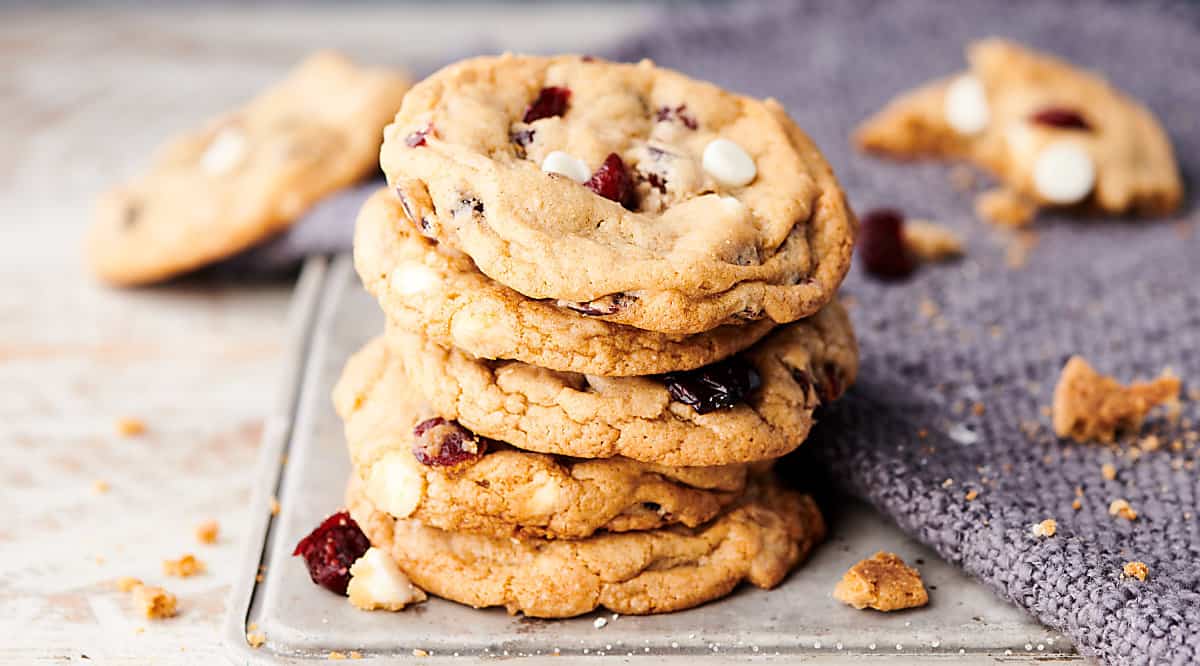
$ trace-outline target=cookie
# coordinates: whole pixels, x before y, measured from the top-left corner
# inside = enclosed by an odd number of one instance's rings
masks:
[[[572,617],[602,606],[616,613],[641,615],[682,610],[729,594],[743,579],[765,590],[775,586],[824,538],[825,525],[812,497],[780,487],[772,480],[754,481],[741,501],[711,522],[697,528],[675,527],[646,531],[598,535],[584,540],[506,539],[442,531],[410,519],[396,519],[372,504],[354,479],[346,493],[350,512],[375,546],[387,551],[416,586],[435,595],[475,607],[503,606],[510,612],[536,617]]]
[[[621,64],[574,56],[548,57],[504,56],[470,59],[448,67],[415,86],[386,132],[380,161],[390,182],[404,198],[412,223],[425,234],[468,254],[485,275],[531,298],[546,299],[587,316],[670,334],[694,334],[725,324],[760,319],[788,322],[813,314],[833,297],[850,264],[855,222],[831,169],[810,139],[790,120],[777,102],[739,96],[648,62]]]
[[[709,520],[742,494],[751,465],[728,465],[720,467],[667,467],[618,458],[587,460],[519,451],[494,440],[482,439],[455,422],[440,418],[417,402],[397,358],[390,354],[382,339],[374,340],[350,360],[334,392],[335,407],[345,422],[346,436],[355,470],[372,502],[397,518],[410,518],[440,529],[505,537],[583,538],[601,529],[613,532],[650,529],[677,523],[693,527]]]
[[[812,412],[820,403],[835,400],[854,379],[857,369],[857,347],[846,311],[835,301],[813,317],[780,327],[741,355],[693,371],[650,377],[607,377],[557,372],[515,361],[486,361],[449,349],[394,327],[387,332],[390,349],[400,358],[413,388],[442,416],[459,421],[474,432],[528,450],[587,458],[625,457],[656,464],[689,466],[730,464],[776,458],[794,449],[804,440],[812,423]]]
[[[147,172],[103,195],[97,203],[96,218],[87,238],[87,258],[97,277],[117,285],[135,285],[160,281],[237,253],[286,228],[321,197],[375,172],[383,128],[399,106],[409,82],[404,75],[393,71],[361,68],[336,53],[322,52],[309,57],[283,80],[242,107],[164,145]]]
[[[896,99],[857,130],[856,141],[865,150],[903,158],[928,156],[969,160],[997,176],[1011,193],[1042,207],[1073,207],[1111,214],[1167,215],[1177,209],[1182,199],[1181,177],[1167,134],[1149,109],[1117,90],[1097,74],[1076,67],[1059,59],[998,38],[975,42],[967,49],[969,71],[931,83]],[[984,213],[993,206],[979,206]]]
[[[442,346],[459,348],[479,358],[512,359],[554,370],[603,375],[641,375],[696,368],[740,351],[766,335],[774,324],[765,319],[738,326],[730,325],[694,335],[675,335],[646,331],[589,317],[557,306],[553,302],[531,299],[481,274],[468,256],[422,236],[407,220],[398,196],[383,189],[365,204],[358,219],[355,242],[355,263],[365,287],[377,297],[388,316],[401,327],[413,331]]]

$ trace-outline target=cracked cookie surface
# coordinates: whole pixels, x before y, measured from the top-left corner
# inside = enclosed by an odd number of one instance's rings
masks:
[[[574,56],[546,57],[503,56],[470,59],[443,69],[413,88],[386,134],[380,161],[391,183],[406,200],[412,223],[424,233],[469,254],[483,273],[531,298],[551,300],[585,315],[674,335],[703,332],[722,324],[762,319],[785,323],[814,313],[832,298],[849,266],[855,223],[832,171],[811,140],[790,120],[777,102],[740,96],[649,63],[621,64]]]
[[[969,71],[933,82],[897,98],[857,129],[856,142],[865,150],[902,158],[927,156],[970,160],[1003,180],[1006,196],[1038,206],[1070,206],[1112,214],[1166,215],[1174,211],[1182,200],[1182,183],[1169,138],[1149,108],[1117,90],[1100,76],[1057,58],[1003,39],[988,39],[971,44],[967,51]],[[1000,224],[1028,223],[1029,215],[1012,220],[992,219]],[[1006,200],[994,193],[987,203]],[[979,206],[984,215],[990,206]]]
[[[372,502],[397,518],[410,518],[441,529],[503,537],[583,538],[599,530],[614,532],[650,529],[672,524],[695,526],[707,521],[742,494],[750,470],[763,471],[767,465],[728,465],[716,467],[668,467],[619,458],[588,460],[521,451],[477,436],[454,422],[438,418],[420,400],[382,339],[375,339],[349,360],[333,394],[335,407],[345,422],[345,432],[355,473]]]
[[[400,359],[412,385],[438,414],[458,421],[476,433],[528,450],[589,458],[619,456],[666,465],[716,465],[763,460],[786,454],[802,443],[812,423],[812,412],[820,403],[835,400],[854,379],[857,371],[857,348],[850,321],[841,304],[833,302],[815,316],[780,327],[736,358],[679,375],[676,382],[659,377],[607,377],[557,372],[514,361],[485,361],[439,345],[392,326],[386,336],[390,348]],[[752,368],[756,377],[748,386],[736,387],[738,369]],[[691,397],[700,398],[695,406],[684,403]]]
[[[375,170],[383,129],[400,104],[410,82],[402,73],[358,66],[334,52],[321,52],[306,59],[284,79],[241,107],[163,145],[147,171],[101,196],[87,242],[87,258],[97,277],[118,285],[144,284],[166,279],[237,253],[288,227],[317,200],[340,188],[355,183]]]
[[[362,485],[353,478],[346,494],[350,512],[375,546],[385,550],[416,585],[435,595],[475,607],[499,606],[534,617],[572,617],[602,607],[621,614],[649,614],[682,610],[729,594],[743,579],[765,590],[775,586],[824,538],[825,524],[812,497],[779,486],[772,479],[756,479],[739,502],[710,522],[698,528],[673,527],[647,531],[597,535],[584,540],[506,539],[442,531],[410,519],[397,520],[373,504],[362,491]]]
[[[383,189],[365,203],[356,225],[355,265],[366,288],[375,295],[390,319],[401,327],[413,331],[442,346],[458,348],[480,358],[511,359],[554,370],[603,375],[639,375],[692,369],[741,351],[768,333],[773,324],[768,319],[727,326],[692,335],[675,335],[646,331],[581,315],[547,301],[531,299],[481,274],[468,256],[422,236],[405,217],[399,197]]]

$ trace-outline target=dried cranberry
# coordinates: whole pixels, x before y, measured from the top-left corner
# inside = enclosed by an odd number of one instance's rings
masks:
[[[414,456],[420,463],[429,466],[451,466],[480,457],[487,451],[487,440],[477,436],[456,422],[436,417],[419,423],[413,430],[414,436],[413,450]]]
[[[899,211],[892,209],[878,209],[869,212],[862,217],[858,245],[858,253],[866,270],[870,273],[881,278],[894,279],[907,277],[916,269],[916,263],[903,240],[904,217]]]
[[[682,104],[674,108],[666,106],[657,109],[655,115],[656,122],[668,122],[674,120],[678,120],[690,130],[697,130],[698,124],[694,117],[687,113],[687,106]]]
[[[357,524],[345,510],[329,516],[315,529],[298,543],[292,556],[303,556],[313,582],[339,594],[345,594],[350,577],[349,569],[353,563],[369,549],[370,542]]]
[[[1061,107],[1051,107],[1040,110],[1031,116],[1030,120],[1035,123],[1063,129],[1090,131],[1092,127],[1082,115],[1073,109]]]
[[[760,386],[761,380],[757,370],[745,360],[738,357],[732,357],[694,370],[663,374],[662,378],[672,398],[691,407],[699,414],[704,414],[720,409],[732,408]]]
[[[408,135],[405,140],[406,145],[414,148],[426,145],[426,137],[434,133],[434,129],[432,124],[428,124],[423,128],[415,131]]]
[[[559,301],[558,305],[587,316],[605,316],[615,314],[632,302],[638,299],[634,296],[623,293],[615,293],[587,302]]]
[[[627,209],[634,210],[637,205],[637,199],[634,181],[630,176],[620,156],[615,153],[610,153],[602,164],[594,173],[584,186],[601,196],[619,203]]]
[[[572,92],[566,88],[553,86],[544,88],[540,91],[538,96],[525,112],[523,122],[530,123],[543,118],[561,116],[566,112],[569,99]]]

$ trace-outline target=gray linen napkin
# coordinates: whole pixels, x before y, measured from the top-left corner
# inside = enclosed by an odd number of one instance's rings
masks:
[[[909,0],[905,2],[745,3],[678,12],[608,54],[623,60],[645,57],[748,94],[778,97],[825,151],[859,211],[887,205],[952,226],[967,238],[968,256],[957,264],[926,266],[909,282],[882,285],[854,270],[842,292],[851,298],[862,349],[860,381],[848,397],[823,414],[824,422],[802,451],[817,458],[842,488],[868,500],[906,530],[1044,622],[1066,633],[1083,652],[1111,663],[1194,663],[1200,659],[1200,486],[1193,466],[1194,444],[1179,452],[1167,446],[1134,460],[1114,449],[1057,441],[1043,412],[1064,359],[1077,352],[1121,379],[1153,375],[1168,364],[1186,380],[1200,381],[1200,239],[1192,196],[1176,221],[1041,220],[1024,268],[1010,268],[1006,256],[1015,241],[973,218],[970,195],[951,186],[946,165],[887,163],[855,154],[847,140],[854,125],[899,92],[963,67],[962,47],[972,39],[994,35],[1011,37],[1105,72],[1118,86],[1145,101],[1166,123],[1187,177],[1195,174],[1200,153],[1200,6],[1157,3]],[[306,253],[349,247],[351,212],[371,187],[342,193],[274,242],[251,253],[251,262],[278,268]],[[1141,514],[1134,523],[1108,516],[1107,504],[1120,496]],[[1122,563],[1132,560],[1147,562],[1151,574],[1145,583],[1121,578]],[[1058,520],[1057,536],[1035,539],[1029,526],[1048,517]],[[1200,405],[1190,403],[1183,416],[1200,422]],[[1117,467],[1116,480],[1101,478],[1104,462]],[[1076,487],[1082,487],[1081,510],[1072,509]],[[1181,433],[1163,425],[1164,442]]]

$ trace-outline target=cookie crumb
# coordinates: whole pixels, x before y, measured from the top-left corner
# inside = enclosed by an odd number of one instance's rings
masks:
[[[926,220],[915,219],[906,221],[903,230],[903,241],[909,252],[923,262],[937,262],[959,257],[964,254],[963,244],[959,236],[942,225]]]
[[[1032,534],[1036,537],[1051,537],[1055,535],[1057,530],[1057,522],[1053,519],[1047,519],[1035,524],[1032,527]]]
[[[415,657],[421,658],[422,657],[428,657],[429,653],[425,650],[417,648],[414,648],[411,653]]]
[[[849,569],[836,586],[832,596],[857,609],[871,608],[885,612],[922,606],[928,603],[928,596],[918,571],[908,565],[897,555],[881,551],[869,558],[862,560]]]
[[[133,417],[121,417],[115,423],[115,430],[120,436],[130,438],[140,436],[146,432],[146,423],[140,419]]]
[[[973,501],[977,498],[979,494],[977,490],[971,489],[966,493],[965,497],[966,501]]]
[[[175,560],[163,560],[163,567],[164,573],[169,576],[175,576],[183,578],[189,577],[204,572],[206,567],[203,562],[194,557],[194,555],[188,553]]]
[[[265,634],[261,632],[248,632],[246,635],[246,641],[251,647],[256,649],[261,647],[265,643],[266,639]]]
[[[1101,474],[1104,479],[1111,481],[1116,479],[1117,473],[1115,466],[1109,463],[1104,463],[1101,467]]]
[[[933,319],[941,312],[937,305],[938,304],[927,298],[920,301],[919,306],[919,311],[921,315],[928,319]]]
[[[1069,437],[1079,442],[1097,441],[1105,443],[1113,442],[1118,431],[1135,431],[1140,428],[1146,416],[1152,408],[1178,396],[1181,381],[1166,370],[1154,381],[1122,385],[1116,379],[1099,374],[1081,356],[1072,356],[1064,366],[1054,393],[1052,412],[1055,432],[1061,438]]]
[[[350,659],[355,660],[362,659],[363,657],[362,653],[358,651],[351,651],[348,653]]]
[[[986,409],[985,405],[981,402],[977,402],[972,405],[972,413],[977,416],[981,416],[985,413]]]
[[[1004,188],[998,188],[984,192],[975,198],[975,212],[978,217],[988,222],[1004,227],[1023,227],[1029,225],[1033,220],[1036,214],[1036,207],[1034,203],[1017,193]]]
[[[143,583],[140,579],[126,576],[117,579],[116,584],[117,589],[121,592],[127,593],[130,592],[136,588],[143,585]]]
[[[175,596],[161,587],[147,586],[139,584],[132,588],[134,603],[148,619],[161,619],[173,617],[177,614],[177,600]]]
[[[1147,579],[1149,572],[1148,566],[1143,562],[1139,561],[1130,561],[1123,564],[1123,576],[1127,577],[1136,578],[1140,581],[1144,581]]]
[[[344,660],[348,658],[347,654],[337,651],[330,651],[327,657],[329,661],[330,660]]]
[[[1122,498],[1117,498],[1110,503],[1108,511],[1110,515],[1118,516],[1132,522],[1138,518],[1138,512],[1132,508],[1128,501]]]
[[[1161,440],[1155,435],[1149,435],[1139,440],[1138,445],[1142,451],[1147,452],[1157,451],[1161,446]],[[1177,400],[1173,404],[1179,404]]]
[[[93,484],[93,492],[96,494],[105,494],[112,488],[108,482],[101,480],[96,480]]]
[[[217,541],[219,534],[219,523],[215,520],[207,520],[196,526],[195,533],[197,541],[203,544],[212,544]]]
[[[593,625],[595,629],[600,629],[604,627],[608,624],[608,620],[603,617],[599,617],[594,620]]]
[[[281,508],[280,504],[278,500],[275,496],[272,496],[269,501],[269,508],[272,515],[279,515]]]
[[[1071,506],[1073,510],[1077,511],[1081,510],[1082,506],[1082,501],[1077,498],[1072,501]]]

